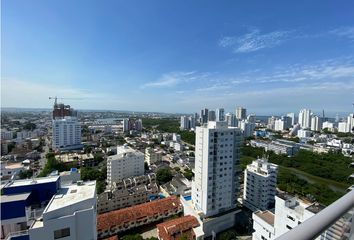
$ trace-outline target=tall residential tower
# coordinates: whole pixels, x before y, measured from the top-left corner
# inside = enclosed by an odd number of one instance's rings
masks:
[[[209,121],[208,124],[196,128],[195,173],[195,177],[192,183],[192,198],[193,204],[196,210],[203,213],[205,217],[215,215],[226,211],[236,207],[237,200],[237,196],[239,192],[240,156],[240,149],[242,138],[242,133],[238,128],[228,127],[227,122],[221,122]]]

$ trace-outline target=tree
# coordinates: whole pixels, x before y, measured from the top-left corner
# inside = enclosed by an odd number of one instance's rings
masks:
[[[30,122],[26,122],[24,126],[23,125],[23,129],[29,131],[34,131],[32,130],[36,129],[36,124]]]
[[[94,161],[95,161],[99,163],[103,161],[104,159],[102,154],[100,153],[96,153],[98,154],[94,154]]]
[[[139,234],[132,234],[130,235],[126,235],[122,237],[122,240],[144,240],[142,236]]]
[[[51,173],[52,171],[57,170],[59,172],[71,170],[70,169],[71,166],[66,165],[55,158],[55,154],[52,152],[50,152],[46,154],[47,162],[42,171],[38,176],[39,177],[44,177]]]
[[[180,171],[180,167],[174,167],[174,170],[178,172]]]
[[[186,177],[188,180],[192,180],[192,179],[194,175],[195,174],[191,171],[193,170],[191,170],[187,168],[187,170],[186,168],[183,174],[185,178]]]
[[[20,179],[27,179],[32,177],[33,173],[33,171],[29,170],[24,170],[26,171],[21,171],[18,175]]]
[[[156,175],[158,183],[161,184],[163,184],[172,180],[173,177],[171,172],[170,169],[166,168],[163,168],[158,170]]]
[[[12,142],[8,143],[8,152],[10,153],[16,146],[15,142]]]
[[[219,235],[218,240],[236,240],[237,238],[236,234],[235,232],[231,230],[228,230],[224,232]]]
[[[92,147],[90,146],[85,146],[84,150],[84,154],[85,152],[87,154],[92,152]]]

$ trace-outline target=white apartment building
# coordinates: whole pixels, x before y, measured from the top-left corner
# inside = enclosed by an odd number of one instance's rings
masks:
[[[216,121],[225,121],[225,119],[224,108],[220,108],[216,109]]]
[[[311,126],[311,114],[312,114],[311,110],[307,109],[302,109],[301,111],[300,109],[299,116],[299,123],[302,129],[303,128],[310,128]]]
[[[322,127],[322,118],[321,118],[317,116],[313,116],[311,120],[311,130],[314,131],[321,131]]]
[[[62,119],[54,119],[52,123],[52,127],[53,135],[52,143],[53,149],[57,149],[64,150],[73,149],[82,147],[81,142],[81,127],[80,122],[78,122],[77,118],[73,117],[66,117]]]
[[[13,139],[13,131],[1,130],[1,140],[9,140]]]
[[[236,110],[236,117],[239,121],[240,120],[246,119],[246,114],[247,112],[245,108],[241,107],[237,107]]]
[[[271,208],[274,204],[276,192],[276,187],[278,166],[274,164],[269,163],[267,159],[257,159],[247,166],[244,172],[244,186],[243,201],[243,205],[253,211],[260,210],[265,210]]]
[[[181,138],[181,136],[179,134],[175,133],[173,133],[172,140],[175,142],[180,142]]]
[[[139,151],[133,149],[126,145],[122,146],[118,146],[116,155],[109,156],[107,160],[107,176],[108,186],[112,186],[113,182],[121,181],[125,178],[143,175],[144,173],[144,154]]]
[[[271,240],[275,239],[303,222],[307,219],[313,216],[324,208],[316,203],[311,203],[290,195],[286,193],[279,193],[275,198],[275,214],[269,211],[257,211],[252,214],[253,222],[253,240]],[[315,239],[321,239],[319,237]]]
[[[255,123],[249,122],[247,120],[243,120],[239,122],[239,126],[242,131],[243,131],[243,135],[244,137],[248,137],[253,136],[253,134],[255,127]]]
[[[97,239],[97,232],[96,228],[97,224],[97,212],[96,185],[95,181],[90,182],[78,182],[77,184],[62,186],[50,201],[44,210],[42,218],[35,221],[29,231],[30,239],[43,240],[62,239],[71,240],[82,239],[93,240]]]
[[[155,149],[149,147],[145,149],[145,162],[149,163],[147,164],[149,165],[157,163],[162,161],[162,153],[160,151],[156,151]]]
[[[278,119],[274,121],[274,130],[277,131],[281,131],[285,130],[284,125],[284,121],[282,119]]]
[[[327,128],[328,130],[333,132],[334,130],[334,124],[332,122],[326,121],[324,122],[323,122],[322,126],[322,130]]]
[[[350,130],[351,132],[354,127],[354,114],[349,114],[349,116],[347,118],[347,123]]]
[[[229,127],[236,127],[238,126],[238,122],[236,116],[234,114],[228,113],[226,114],[225,115],[225,120],[227,123]]]
[[[338,125],[338,132],[345,133],[349,133],[351,131],[350,126],[351,125],[346,122],[339,122]]]
[[[310,130],[308,130],[300,129],[299,131],[298,129],[297,136],[300,138],[306,138],[311,137],[312,133]]]
[[[207,124],[196,128],[195,163],[195,176],[192,185],[192,202],[195,209],[206,217],[215,215],[236,207],[237,199],[237,195],[239,191],[239,183],[238,179],[239,173],[240,151],[240,147],[242,140],[242,132],[237,128],[228,127],[226,122],[219,122],[211,121]]]

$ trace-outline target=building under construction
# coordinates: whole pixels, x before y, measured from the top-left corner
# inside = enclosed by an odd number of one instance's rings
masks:
[[[77,117],[77,111],[70,107],[70,105],[66,105],[62,103],[57,103],[57,99],[55,97],[55,100],[53,108],[53,119],[64,118],[68,116],[75,117]]]

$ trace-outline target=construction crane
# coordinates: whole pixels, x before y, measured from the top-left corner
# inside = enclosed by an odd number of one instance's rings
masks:
[[[54,105],[57,105],[57,99],[61,99],[62,101],[62,99],[73,100],[82,100],[82,98],[58,98],[57,96],[53,97],[49,96],[49,99],[54,99],[55,101],[54,100]]]

